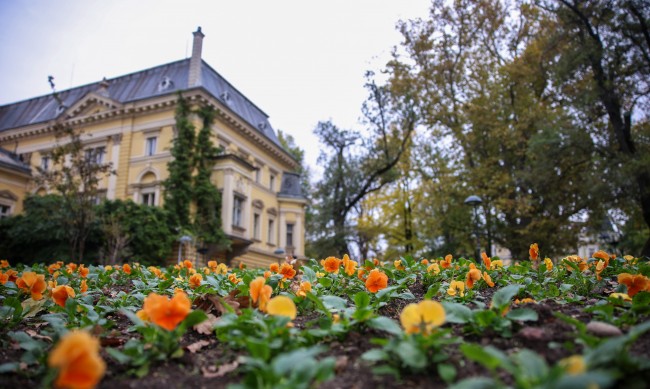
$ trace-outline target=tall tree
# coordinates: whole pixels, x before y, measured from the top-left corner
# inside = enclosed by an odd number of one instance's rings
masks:
[[[165,199],[164,206],[170,217],[170,227],[178,229],[179,233],[183,230],[191,230],[190,205],[193,196],[192,177],[194,166],[193,154],[195,141],[195,128],[190,119],[191,109],[188,101],[179,93],[176,111],[176,136],[170,151],[172,159],[168,164],[169,175],[164,183],[165,191],[164,195]]]
[[[196,170],[193,183],[193,198],[196,204],[196,214],[194,218],[194,231],[199,239],[205,243],[221,246],[227,245],[228,241],[221,227],[221,195],[211,180],[215,159],[222,151],[214,145],[211,138],[213,134],[212,127],[216,113],[214,109],[206,106],[199,109],[197,113],[203,123],[198,135],[193,154],[193,165]]]
[[[573,106],[581,110],[587,119],[601,125],[594,134],[601,142],[601,152],[610,163],[604,171],[613,187],[619,186],[624,189],[614,193],[614,197],[631,198],[635,203],[647,227],[650,227],[650,141],[648,128],[650,100],[650,6],[647,1],[630,0],[624,1],[591,0],[587,1],[560,0],[556,1],[538,1],[539,5],[555,18],[553,44],[559,46],[558,83],[564,87]],[[650,236],[646,233],[646,242],[640,254],[650,257]]]
[[[35,179],[36,183],[56,192],[62,196],[62,216],[63,227],[68,238],[71,261],[83,261],[87,242],[96,221],[95,205],[99,198],[99,182],[110,174],[114,174],[111,163],[104,163],[105,150],[101,148],[87,148],[82,140],[83,131],[71,127],[62,120],[54,124],[54,129],[56,145],[49,154],[53,166],[49,169],[37,168],[38,173]],[[60,106],[65,107],[55,90],[53,79],[50,75],[49,81],[53,91],[53,96]]]
[[[438,0],[433,2],[430,18],[401,24],[406,56],[402,61],[418,90],[423,122],[428,125],[432,143],[444,144],[444,159],[453,165],[444,181],[459,180],[465,194],[479,194],[484,200],[482,218],[485,230],[485,246],[489,248],[494,241],[508,248],[516,258],[526,258],[528,245],[536,241],[544,245],[547,253],[560,253],[575,245],[577,238],[577,228],[572,219],[588,208],[590,197],[586,191],[592,187],[592,139],[579,130],[570,112],[562,107],[558,90],[550,86],[548,67],[552,65],[553,56],[546,52],[544,37],[549,34],[549,23],[537,10],[523,3],[458,1],[452,3]]]
[[[403,89],[401,94],[396,94],[387,86],[379,86],[372,79],[373,75],[369,73],[367,87],[369,91],[369,97],[363,107],[365,121],[368,126],[366,134],[340,129],[330,122],[320,122],[315,131],[328,153],[322,151],[319,161],[326,168],[322,180],[316,184],[314,196],[318,227],[316,241],[322,255],[343,254],[350,252],[348,237],[350,218],[361,201],[369,194],[377,191],[396,178],[395,167],[410,144],[411,135],[416,127],[414,95]]]

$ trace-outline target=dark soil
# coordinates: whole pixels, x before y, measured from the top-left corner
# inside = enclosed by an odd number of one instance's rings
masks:
[[[98,388],[170,389],[175,388],[224,388],[229,384],[241,382],[244,376],[240,368],[223,374],[218,371],[220,367],[234,366],[242,353],[233,351],[218,341],[214,335],[205,335],[190,329],[181,342],[185,350],[183,357],[155,364],[151,368],[148,375],[141,379],[128,375],[126,369],[102,350],[102,356],[107,364],[106,373]],[[540,303],[525,305],[538,313],[539,321],[514,324],[511,337],[504,337],[490,331],[483,334],[464,334],[462,325],[446,324],[456,336],[463,336],[464,341],[493,346],[507,353],[511,353],[525,348],[533,350],[545,358],[550,365],[563,358],[581,351],[581,346],[575,343],[577,330],[557,317],[553,313],[560,312],[586,323],[593,319],[592,315],[583,311],[584,306],[575,304],[559,304],[551,299]],[[391,375],[374,375],[370,365],[360,358],[363,353],[375,347],[371,342],[372,337],[387,337],[384,333],[369,329],[351,332],[343,339],[325,343],[329,350],[323,355],[334,357],[336,361],[335,377],[319,386],[324,389],[347,388],[369,389],[390,388],[441,388],[447,386],[438,376],[434,368],[428,374],[404,375],[399,379]],[[450,357],[448,362],[454,365],[458,373],[457,379],[489,375],[488,371],[480,365],[464,358],[457,345],[445,350]],[[116,325],[109,332],[99,333],[103,346],[120,348],[130,337],[138,335],[126,331],[130,324],[124,316],[109,317]],[[0,388],[28,388],[39,387],[42,377],[30,375],[34,367],[28,367],[22,374],[10,373],[0,374]],[[24,352],[7,335],[7,329],[0,329],[0,338],[2,345],[0,352],[0,363],[19,361]],[[650,357],[650,333],[646,333],[635,342],[629,351],[634,355]],[[380,309],[381,314],[398,320],[402,308],[411,301],[395,300]],[[32,331],[37,335],[46,326],[36,326],[38,319],[22,324],[13,331]],[[318,313],[297,318],[293,323],[300,328],[316,321]],[[427,290],[423,285],[417,283],[409,288],[419,301]],[[201,341],[208,342],[196,352],[189,351],[187,347]],[[489,301],[492,291],[482,291],[485,301]],[[568,350],[564,344],[573,344],[573,350]],[[510,378],[503,376],[504,381],[509,384]]]

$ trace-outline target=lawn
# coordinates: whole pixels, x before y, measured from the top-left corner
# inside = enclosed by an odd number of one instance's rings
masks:
[[[212,262],[198,269],[189,261],[165,268],[147,267],[134,263],[110,267],[57,262],[29,267],[1,262],[0,311],[0,387],[53,387],[148,388],[173,387],[326,388],[439,387],[474,388],[511,387],[523,388],[646,387],[650,374],[650,263],[643,259],[596,252],[593,258],[567,257],[553,260],[541,257],[535,244],[531,246],[531,259],[505,266],[498,258],[483,257],[479,263],[463,258],[416,259],[408,257],[386,262],[367,260],[359,263],[346,257],[271,265],[268,269],[231,268]]]

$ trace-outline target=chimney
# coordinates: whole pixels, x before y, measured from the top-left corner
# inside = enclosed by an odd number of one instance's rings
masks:
[[[201,30],[201,27],[198,27],[197,31],[193,32],[194,39],[193,42],[192,55],[190,60],[189,71],[188,86],[189,88],[199,86],[201,85],[201,62],[202,42],[204,35]]]
[[[105,97],[110,97],[109,95],[108,88],[110,85],[105,76],[101,82],[100,81],[99,87],[97,91],[98,94]]]

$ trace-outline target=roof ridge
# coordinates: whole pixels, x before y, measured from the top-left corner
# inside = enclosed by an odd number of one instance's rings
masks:
[[[229,81],[220,73],[210,66],[206,61],[202,59],[202,63],[210,70],[218,76],[235,91],[245,100],[249,103],[256,109],[265,116],[268,120],[269,116],[268,114],[253,102],[243,93]]]
[[[142,73],[163,67],[168,66],[186,61],[189,62],[189,57],[184,59],[178,60],[136,71],[131,72],[123,75],[105,79],[109,82],[129,77],[137,74]],[[30,101],[51,97],[52,93],[50,93],[5,104],[0,106],[0,108],[3,108],[18,104],[24,103]],[[103,79],[98,81],[92,82],[80,85],[73,87],[57,91],[55,92],[59,94],[66,93],[79,89],[86,88],[93,85],[103,82]]]

